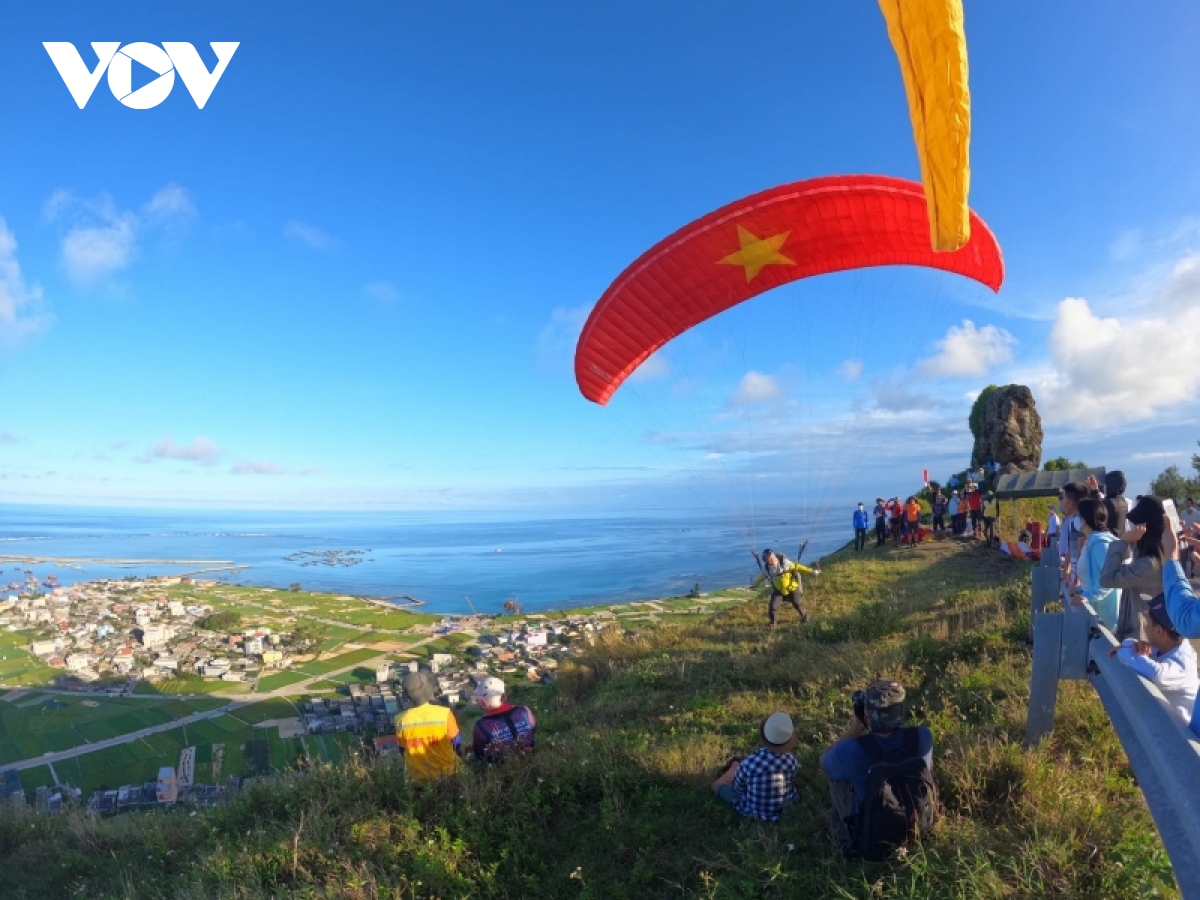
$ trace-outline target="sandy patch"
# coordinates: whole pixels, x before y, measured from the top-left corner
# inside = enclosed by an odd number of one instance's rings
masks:
[[[289,718],[266,720],[258,723],[253,727],[262,728],[277,727],[279,736],[281,740],[306,734],[306,726],[301,718],[296,717]]]
[[[384,652],[392,652],[402,649],[409,644],[390,640],[385,640],[370,645],[372,649]]]

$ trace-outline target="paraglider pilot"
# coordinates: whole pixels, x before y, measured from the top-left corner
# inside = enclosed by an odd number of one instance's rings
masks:
[[[802,602],[803,589],[800,574],[819,574],[819,568],[809,568],[799,563],[795,563],[782,554],[777,554],[770,549],[764,549],[761,559],[763,567],[763,573],[756,582],[756,586],[762,583],[764,579],[769,581],[772,589],[769,602],[769,621],[772,628],[776,625],[778,608],[781,601],[791,604],[800,615],[802,624],[808,621],[808,614]]]

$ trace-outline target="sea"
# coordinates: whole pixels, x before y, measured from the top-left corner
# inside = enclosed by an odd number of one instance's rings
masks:
[[[42,582],[52,576],[63,586],[91,580],[162,575],[188,575],[236,584],[283,588],[299,583],[302,589],[407,602],[408,597],[423,601],[422,611],[444,614],[499,613],[510,598],[532,611],[625,602],[684,594],[698,585],[702,592],[751,583],[759,571],[750,549],[776,548],[794,558],[801,540],[809,540],[802,560],[809,564],[853,538],[847,511],[844,529],[811,525],[806,510],[758,510],[752,519],[685,513],[575,517],[488,512],[369,512],[162,510],[0,504],[0,588],[34,575]],[[10,557],[35,557],[43,562],[16,562]]]

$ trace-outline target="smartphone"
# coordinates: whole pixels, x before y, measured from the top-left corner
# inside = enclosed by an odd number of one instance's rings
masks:
[[[1162,502],[1166,515],[1170,518],[1172,532],[1177,535],[1182,531],[1181,521],[1173,499],[1167,499]]]

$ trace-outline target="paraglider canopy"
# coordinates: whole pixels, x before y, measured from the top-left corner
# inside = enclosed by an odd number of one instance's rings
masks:
[[[998,291],[1004,274],[1000,248],[986,224],[972,211],[970,240],[956,252],[933,252],[929,239],[929,222],[924,191],[919,183],[885,176],[854,175],[820,178],[777,187],[727,205],[687,225],[643,254],[610,285],[590,314],[576,347],[575,368],[577,382],[585,398],[604,406],[629,375],[658,348],[695,325],[743,301],[785,283],[818,274],[896,264],[921,266],[964,275]]]

